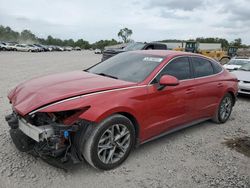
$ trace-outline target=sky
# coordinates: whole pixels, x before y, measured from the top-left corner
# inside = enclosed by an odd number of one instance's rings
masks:
[[[71,38],[75,40],[81,38],[93,42],[103,39],[119,39],[117,35],[118,31],[125,27],[132,29],[133,33],[131,38],[136,41],[147,42],[166,39],[187,39],[199,37],[216,37],[225,38],[230,41],[236,38],[242,38],[242,42],[246,44],[250,44],[250,0],[92,0],[90,1],[84,0],[9,0],[0,0],[0,25],[9,26],[14,30],[21,31],[25,29],[29,29],[39,37],[45,38],[50,35],[64,39]]]

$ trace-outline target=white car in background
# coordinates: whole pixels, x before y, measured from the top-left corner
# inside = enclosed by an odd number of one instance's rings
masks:
[[[96,54],[101,54],[103,52],[99,49],[95,49],[94,52]]]
[[[225,66],[223,67],[230,71],[235,70],[237,70],[242,66],[246,64],[250,63],[250,58],[242,58],[238,57],[237,59],[237,57],[232,59],[226,64],[222,66]]]
[[[31,45],[21,44],[17,44],[13,47],[14,51],[30,52],[38,52],[38,48],[35,47]]]
[[[238,78],[239,82],[239,88],[238,93],[241,94],[245,94],[250,95],[250,63],[248,63],[242,66],[237,70],[236,71],[232,71],[232,75],[233,74]]]

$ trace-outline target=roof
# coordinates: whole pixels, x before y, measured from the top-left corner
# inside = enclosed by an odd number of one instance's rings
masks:
[[[202,55],[186,52],[181,51],[169,50],[139,50],[135,51],[132,51],[130,52],[139,53],[151,55],[166,56],[164,57],[168,56],[172,56],[187,55],[200,56]]]

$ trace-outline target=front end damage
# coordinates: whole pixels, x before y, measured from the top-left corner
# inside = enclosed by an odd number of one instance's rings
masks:
[[[34,114],[23,117],[18,114],[14,112],[6,117],[5,118],[8,123],[10,127],[10,134],[13,141],[18,150],[25,152],[31,153],[33,155],[38,156],[44,159],[48,159],[52,157],[58,161],[63,162],[72,161],[73,163],[77,163],[83,160],[81,153],[81,149],[79,145],[83,133],[85,133],[90,122],[83,120],[77,118],[82,111],[73,110],[71,111],[60,112],[52,113],[38,112]]]

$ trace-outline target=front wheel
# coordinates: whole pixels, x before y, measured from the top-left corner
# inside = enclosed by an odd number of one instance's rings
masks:
[[[220,103],[215,115],[213,119],[216,123],[225,123],[229,118],[231,114],[233,106],[233,98],[231,94],[227,93],[223,98]]]
[[[134,127],[132,123],[129,119],[122,115],[116,114],[106,119],[95,127],[92,131],[89,137],[82,146],[82,153],[87,162],[94,167],[100,169],[105,170],[109,170],[114,168],[120,165],[128,156],[135,142],[135,132]]]

